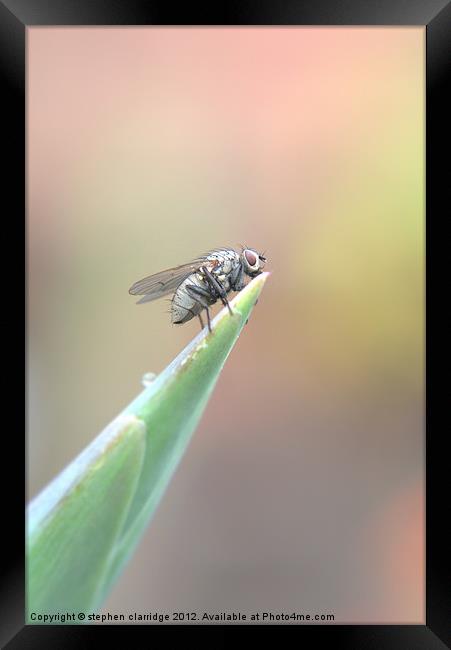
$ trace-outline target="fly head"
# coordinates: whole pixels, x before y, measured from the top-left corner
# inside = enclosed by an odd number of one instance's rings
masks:
[[[243,266],[244,271],[248,276],[253,277],[257,276],[258,274],[262,273],[266,260],[263,254],[259,254],[256,250],[249,248],[245,247],[242,251],[241,255]]]

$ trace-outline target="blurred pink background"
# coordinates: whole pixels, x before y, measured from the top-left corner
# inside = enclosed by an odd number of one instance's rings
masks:
[[[198,331],[197,320],[181,327],[171,327],[165,301],[137,307],[127,288],[140,277],[183,262],[211,248],[242,243],[266,251],[271,275],[256,309],[226,365],[200,425],[141,544],[103,608],[103,612],[210,611],[333,613],[338,623],[424,623],[424,28],[28,28],[27,160],[28,166],[28,494],[31,499],[139,393],[144,372],[160,372]]]

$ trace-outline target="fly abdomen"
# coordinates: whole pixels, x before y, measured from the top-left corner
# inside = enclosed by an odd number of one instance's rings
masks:
[[[181,324],[190,320],[201,313],[205,306],[214,304],[217,300],[209,292],[208,285],[197,272],[189,276],[178,288],[174,294],[171,305],[171,320],[173,324]],[[196,288],[199,290],[197,294]]]

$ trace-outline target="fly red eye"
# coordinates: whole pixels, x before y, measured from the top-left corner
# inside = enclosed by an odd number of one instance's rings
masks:
[[[252,267],[256,265],[257,260],[257,256],[251,251],[247,249],[244,253],[246,260],[250,267]]]

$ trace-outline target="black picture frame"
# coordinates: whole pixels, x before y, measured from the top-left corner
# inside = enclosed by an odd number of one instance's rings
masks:
[[[294,630],[300,641],[309,638],[324,646],[382,650],[391,648],[411,650],[451,647],[451,623],[450,556],[448,539],[443,533],[444,507],[449,471],[445,448],[447,427],[439,422],[437,410],[442,403],[436,385],[432,391],[431,360],[438,358],[440,339],[429,331],[433,307],[429,290],[440,278],[436,261],[429,252],[439,237],[440,217],[445,201],[447,165],[441,165],[441,159],[446,160],[445,140],[446,118],[451,114],[449,103],[445,101],[445,77],[450,56],[451,3],[447,0],[330,0],[307,1],[291,0],[230,3],[218,6],[214,3],[181,5],[176,8],[161,2],[140,0],[1,0],[0,5],[0,71],[2,76],[4,120],[3,138],[4,170],[3,194],[8,205],[3,218],[8,229],[7,248],[14,251],[14,282],[17,277],[18,255],[25,237],[25,83],[26,29],[33,26],[86,25],[362,25],[426,26],[426,221],[427,351],[428,355],[426,393],[426,625],[297,625],[282,628]],[[16,352],[8,370],[8,385],[12,393],[7,410],[14,415],[12,434],[8,440],[8,459],[15,459],[9,468],[12,477],[7,502],[8,534],[3,533],[3,574],[0,601],[1,646],[12,650],[37,647],[54,648],[88,647],[105,640],[105,634],[112,629],[116,643],[128,643],[138,626],[25,626],[24,514],[25,489],[20,489],[19,477],[24,475],[25,439],[19,426],[21,368]],[[18,322],[4,317],[4,342],[20,337],[22,323],[26,323],[23,303],[13,310]],[[232,628],[227,626],[192,626],[206,630],[201,635],[207,640],[214,632],[216,639],[212,647],[228,644]],[[172,639],[186,640],[187,625],[162,629]],[[280,634],[282,626],[264,626],[264,634],[268,641],[272,633]],[[10,270],[4,276],[9,291],[12,283]],[[256,626],[241,626],[239,631],[254,630]],[[20,339],[15,350],[22,349]]]

